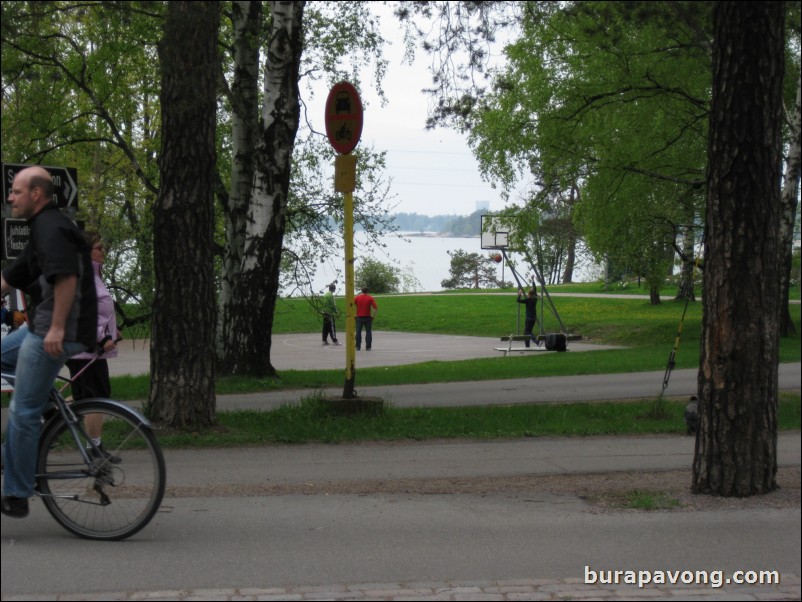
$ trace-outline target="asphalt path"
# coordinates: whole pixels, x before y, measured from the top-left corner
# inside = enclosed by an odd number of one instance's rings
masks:
[[[532,377],[506,380],[383,386],[379,387],[356,387],[360,397],[378,397],[394,407],[452,407],[546,403],[561,403],[614,400],[655,399],[663,388],[664,371],[654,372],[549,377]],[[218,410],[271,410],[286,404],[296,403],[305,397],[318,393],[327,397],[342,396],[342,388],[325,388],[317,391],[306,389],[217,396]],[[689,397],[698,393],[698,370],[673,370],[663,395],[674,397]],[[779,373],[779,390],[799,390],[802,386],[801,363],[780,364]]]
[[[22,521],[2,517],[2,599],[55,599],[56,593],[88,599],[211,599],[240,599],[241,590],[272,591],[299,588],[335,593],[315,598],[349,598],[337,590],[350,584],[366,584],[366,599],[378,599],[376,592],[428,583],[491,584],[533,579],[580,584],[586,567],[609,570],[777,570],[790,582],[800,572],[800,508],[729,508],[725,505],[712,510],[668,512],[599,511],[584,497],[548,493],[537,488],[537,476],[688,469],[693,456],[693,438],[681,436],[641,437],[545,438],[507,441],[278,446],[217,450],[167,450],[168,493],[154,521],[142,532],[121,544],[80,541],[57,526],[37,499],[33,501],[31,515]],[[492,486],[478,493],[418,494],[388,486],[408,479],[452,481],[486,477],[533,477],[531,488],[497,492]],[[800,465],[800,433],[781,433],[778,444],[781,466]],[[373,484],[364,492],[338,493],[343,484]],[[576,585],[556,598],[588,597],[589,592]],[[773,590],[734,588],[725,598]],[[716,596],[725,592],[706,586],[690,594]],[[417,599],[408,591],[396,599]],[[630,587],[627,597],[639,592]]]
[[[506,344],[495,338],[388,332],[374,332],[374,350],[357,352],[356,365],[356,389],[359,396],[380,398],[397,407],[434,406],[469,406],[499,404],[541,403],[655,398],[663,389],[664,371],[555,377],[538,377],[537,358],[555,354],[542,348],[527,352],[512,352],[531,359],[531,368],[518,379],[456,383],[441,383],[376,387],[359,387],[358,370],[364,367],[387,367],[429,361],[447,361],[501,356],[495,349]],[[319,333],[308,334],[274,335],[270,357],[276,370],[345,369],[345,346],[321,346]],[[294,403],[316,392],[328,397],[342,395],[342,387],[317,390],[306,389],[217,396],[218,410],[249,409],[274,409],[288,403]],[[112,375],[148,373],[149,368],[148,341],[124,341],[118,359],[108,361]],[[677,397],[695,395],[698,390],[696,369],[672,371],[664,395]],[[780,390],[794,390],[802,388],[802,363],[780,364],[779,373]],[[585,341],[573,341],[568,343],[568,352],[559,354],[567,363],[575,353],[587,353],[617,347]]]

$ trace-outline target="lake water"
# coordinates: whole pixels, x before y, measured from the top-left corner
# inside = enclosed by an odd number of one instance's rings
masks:
[[[442,290],[441,281],[450,277],[450,257],[447,252],[461,250],[470,253],[489,255],[490,251],[481,249],[480,238],[464,238],[403,234],[386,236],[383,241],[387,248],[372,250],[361,245],[354,251],[358,266],[359,258],[367,256],[386,264],[390,264],[404,272],[412,274],[417,281],[415,286],[402,286],[402,292],[434,292]],[[338,294],[343,294],[344,272],[343,257],[338,257],[328,265],[320,266],[316,277],[313,281],[313,291],[320,292],[337,277],[338,281]],[[497,268],[498,276],[509,282],[514,280],[509,267],[498,264]],[[356,232],[355,239],[360,243],[365,243],[364,233]],[[519,274],[525,279],[530,271],[519,268]],[[577,273],[574,281],[580,281],[582,274]],[[513,254],[511,259],[520,261],[520,256]]]
[[[481,248],[479,238],[456,238],[433,236],[388,235],[383,240],[386,248],[372,250],[364,245],[365,237],[361,232],[356,232],[355,237],[360,245],[354,250],[358,265],[359,257],[369,257],[412,275],[417,279],[417,286],[409,286],[402,292],[426,292],[442,290],[441,281],[450,277],[450,258],[448,251],[464,250],[464,252],[486,254]],[[341,255],[338,263],[324,264],[320,266],[316,277],[313,281],[313,290],[317,292],[323,289],[336,278],[338,279],[338,294],[342,294],[344,279],[344,260]],[[502,270],[499,266],[499,278]]]

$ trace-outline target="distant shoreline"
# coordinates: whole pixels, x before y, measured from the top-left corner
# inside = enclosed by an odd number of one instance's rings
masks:
[[[479,239],[480,235],[472,235],[468,236],[464,235],[457,235],[449,233],[431,232],[417,232],[413,233],[407,232],[396,232],[395,234],[399,236],[423,238],[462,238]]]

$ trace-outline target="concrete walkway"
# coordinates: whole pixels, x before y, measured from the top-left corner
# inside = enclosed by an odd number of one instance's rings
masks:
[[[373,349],[369,352],[363,351],[357,353],[357,368],[400,365],[431,361],[449,361],[502,356],[494,348],[503,345],[499,337],[477,337],[374,331]],[[271,360],[276,370],[345,369],[345,345],[322,346],[320,333],[301,333],[272,336]],[[149,372],[149,340],[126,341],[120,343],[119,357],[109,362],[111,376],[143,374]],[[599,345],[584,341],[569,342],[568,348],[570,352],[588,351],[619,348],[614,346]],[[531,351],[529,355],[553,354],[542,349],[536,353]],[[667,359],[670,349],[666,353]]]

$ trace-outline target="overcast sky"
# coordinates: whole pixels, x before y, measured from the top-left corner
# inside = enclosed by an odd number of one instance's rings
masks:
[[[385,38],[393,42],[384,52],[389,64],[383,85],[388,102],[382,107],[378,98],[371,90],[360,90],[365,109],[363,130],[360,145],[373,145],[375,150],[387,150],[388,175],[392,178],[391,193],[396,196],[397,206],[393,211],[432,215],[451,214],[468,215],[475,211],[477,201],[488,201],[492,212],[503,208],[500,192],[482,180],[475,160],[464,137],[454,130],[439,128],[428,132],[425,128],[429,98],[420,91],[431,86],[431,77],[427,69],[428,58],[420,51],[413,65],[403,63],[403,44],[401,28],[390,12],[382,13],[382,28]],[[326,94],[316,99],[310,110],[319,110],[322,116]],[[366,73],[362,82],[373,81]]]

